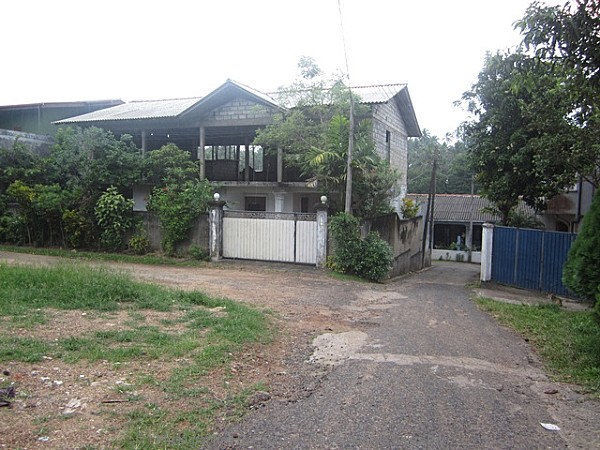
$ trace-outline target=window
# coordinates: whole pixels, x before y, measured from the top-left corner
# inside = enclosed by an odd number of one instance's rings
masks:
[[[245,199],[245,211],[266,211],[266,197],[258,196],[246,196]]]
[[[389,163],[391,160],[391,132],[388,130],[386,130],[386,134],[385,141],[386,146],[385,153],[386,151],[385,157]]]
[[[309,207],[309,198],[307,197],[301,197],[300,202],[300,212],[304,213],[308,213]]]
[[[246,145],[228,145],[226,146],[205,146],[205,160],[208,161],[225,160],[234,161],[238,161],[239,167],[239,172],[243,172],[245,168],[246,154]],[[264,152],[262,147],[253,145],[248,146],[249,156],[249,166],[256,172],[263,172],[263,162]]]

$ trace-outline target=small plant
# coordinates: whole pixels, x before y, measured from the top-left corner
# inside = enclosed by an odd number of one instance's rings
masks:
[[[137,230],[135,234],[129,239],[128,246],[131,251],[138,255],[143,255],[147,253],[151,250],[151,247],[147,232],[140,226]]]
[[[402,204],[400,207],[400,211],[402,214],[403,218],[407,219],[416,217],[419,209],[419,204],[413,200],[406,197],[402,198]]]
[[[210,261],[210,255],[209,253],[206,249],[201,247],[197,245],[191,245],[188,251],[191,257],[196,260],[201,261]]]

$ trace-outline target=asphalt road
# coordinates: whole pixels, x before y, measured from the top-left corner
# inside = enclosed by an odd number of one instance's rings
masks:
[[[316,391],[308,397],[296,402],[267,402],[265,407],[252,412],[240,423],[225,429],[205,447],[212,449],[534,449],[598,448],[598,434],[582,436],[581,424],[587,420],[591,428],[598,429],[598,403],[586,404],[585,409],[591,416],[577,419],[582,401],[565,386],[552,383],[545,375],[529,345],[512,331],[498,325],[494,319],[477,309],[466,285],[477,280],[479,266],[465,264],[437,264],[429,270],[400,279],[377,290],[378,295],[364,295],[370,285],[357,286],[352,298],[332,298],[332,302],[349,306],[360,303],[371,311],[370,325],[360,330],[318,337],[311,364],[328,364],[333,367]],[[562,431],[547,431],[540,423],[559,423]],[[559,394],[546,394],[554,388]]]

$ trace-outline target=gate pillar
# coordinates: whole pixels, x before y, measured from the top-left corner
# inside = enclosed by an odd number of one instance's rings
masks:
[[[210,257],[212,261],[218,261],[222,258],[223,252],[223,207],[226,202],[220,200],[220,195],[216,192],[214,195],[214,201],[209,202],[210,211],[209,216],[209,245]]]
[[[493,243],[493,239],[494,225],[489,223],[484,223],[482,227],[482,238],[481,261],[481,265],[480,280],[485,282],[486,281],[491,281],[492,277],[492,263]]]
[[[316,215],[317,231],[316,267],[318,268],[322,268],[326,267],[327,259],[327,243],[328,221],[328,210],[327,197],[322,195],[320,204],[316,206]]]

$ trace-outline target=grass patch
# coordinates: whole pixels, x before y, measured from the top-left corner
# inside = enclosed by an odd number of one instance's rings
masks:
[[[596,395],[600,395],[600,327],[590,311],[570,311],[562,309],[556,304],[534,306],[509,304],[480,297],[476,302],[482,309],[489,312],[502,323],[511,327],[520,333],[532,343],[538,351],[547,369],[554,378],[560,381],[573,383],[581,385],[587,391]]]
[[[92,268],[70,265],[51,267],[12,266],[0,264],[0,323],[10,325],[0,327],[0,362],[38,363],[46,359],[59,360],[67,364],[107,362],[118,368],[120,364],[137,362],[136,367],[144,367],[153,360],[170,367],[160,381],[152,373],[141,371],[130,374],[133,384],[122,388],[128,402],[143,400],[143,396],[134,393],[138,388],[151,389],[163,399],[159,406],[151,404],[121,413],[120,422],[127,425],[114,444],[121,448],[198,448],[211,428],[215,415],[236,410],[234,416],[241,415],[243,400],[252,390],[233,391],[227,399],[216,399],[203,378],[224,366],[249,345],[254,343],[267,344],[272,338],[272,326],[267,313],[226,299],[212,298],[200,292],[186,292],[133,281],[127,275],[102,268]],[[61,322],[64,328],[59,332],[53,328],[62,314],[72,314]],[[226,380],[222,378],[215,385],[222,386]],[[110,329],[105,326],[107,320],[111,323]],[[81,321],[78,329],[75,320]],[[17,331],[26,330],[26,335]]]
[[[133,255],[118,253],[110,253],[61,249],[57,248],[45,248],[16,246],[0,245],[0,251],[49,256],[53,256],[72,259],[93,260],[97,260],[128,263],[154,265],[163,265],[193,267],[206,267],[209,263],[189,257],[184,258],[170,257],[158,254],[137,255]]]

